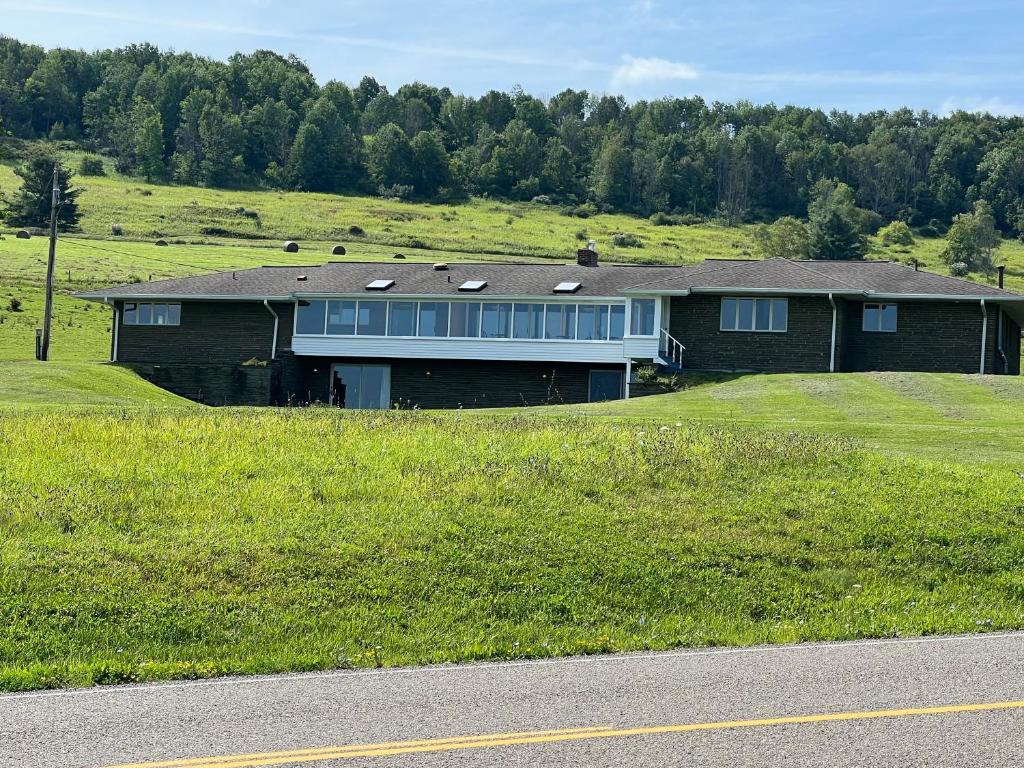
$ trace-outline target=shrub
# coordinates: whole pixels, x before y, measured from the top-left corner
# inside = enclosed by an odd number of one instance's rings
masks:
[[[683,226],[691,226],[703,224],[706,222],[705,217],[697,214],[683,214],[678,217],[679,224]]]
[[[113,224],[111,227],[111,234],[114,236],[123,236],[124,232],[123,226],[119,224]]]
[[[90,156],[86,156],[81,159],[78,171],[81,176],[105,176],[105,166],[101,158]]]
[[[917,228],[917,234],[922,237],[929,238],[936,238],[941,236],[940,232],[930,224]]]
[[[949,272],[951,276],[958,277],[966,277],[970,271],[968,264],[961,262],[954,262],[949,265]]]
[[[353,225],[348,228],[348,234],[352,236],[360,237],[365,236],[365,231],[360,227],[356,225]]]
[[[22,301],[17,298],[12,296],[9,300],[7,309],[12,312],[22,312]]]
[[[551,205],[553,202],[551,198],[547,195],[538,195],[532,198],[532,203],[542,205]]]
[[[584,219],[597,214],[599,209],[593,204],[588,202],[578,206],[570,207],[564,210],[562,214],[572,217],[584,218]]]
[[[409,248],[422,249],[427,249],[428,245],[423,241],[419,239],[414,239],[409,242]]]
[[[388,187],[382,186],[379,189],[379,195],[383,198],[404,200],[409,199],[413,196],[414,188],[410,185],[394,184]]]
[[[611,236],[612,244],[617,247],[643,248],[643,243],[640,237],[632,233],[616,233]]]
[[[753,238],[756,251],[763,258],[809,259],[809,234],[805,224],[794,217],[787,216],[780,218],[771,224],[761,224],[754,231]]]
[[[588,239],[588,234],[586,230],[578,230],[575,234],[575,238],[577,241],[586,242]]]
[[[894,221],[880,229],[879,234],[882,245],[887,247],[895,245],[908,246],[912,246],[914,242],[913,234],[909,226],[904,221]]]
[[[928,226],[932,227],[940,235],[944,235],[948,232],[949,228],[944,222],[938,219],[934,218],[929,221]]]

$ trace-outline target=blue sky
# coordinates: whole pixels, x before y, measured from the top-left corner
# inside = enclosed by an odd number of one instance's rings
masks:
[[[49,47],[107,48],[145,40],[161,46],[225,59],[231,52],[268,48],[306,60],[321,83],[334,78],[353,83],[367,72],[392,88],[415,79],[475,95],[492,88],[508,89],[519,83],[527,91],[546,98],[566,87],[624,94],[629,100],[698,94],[709,101],[745,99],[862,111],[906,105],[943,114],[958,108],[1024,115],[1024,4],[1017,0],[902,2],[898,0],[755,2],[701,2],[658,0],[498,0],[409,2],[335,0],[180,0],[158,3],[43,0],[0,2],[1,33]]]

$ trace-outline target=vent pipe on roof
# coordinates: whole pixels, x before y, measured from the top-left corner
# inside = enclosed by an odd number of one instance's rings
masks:
[[[1006,269],[1005,265],[999,265],[997,268],[998,277],[997,284],[999,289],[1004,289],[1004,274]]]
[[[587,249],[581,249],[577,251],[577,264],[586,267],[594,267],[598,266],[598,255],[596,251],[596,241],[589,240]]]

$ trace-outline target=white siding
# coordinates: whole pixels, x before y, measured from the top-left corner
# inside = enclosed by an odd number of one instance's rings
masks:
[[[628,339],[621,341],[599,342],[557,341],[533,341],[509,339],[460,339],[304,336],[296,335],[291,342],[295,355],[330,357],[368,357],[576,362],[605,363],[624,363],[627,355],[644,359],[653,359],[658,353],[658,338]]]

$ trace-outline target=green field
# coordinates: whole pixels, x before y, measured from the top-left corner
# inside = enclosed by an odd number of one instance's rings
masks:
[[[108,357],[110,310],[67,295],[82,288],[267,264],[323,264],[339,240],[349,249],[346,259],[391,259],[396,251],[423,260],[571,258],[580,234],[598,239],[604,259],[681,262],[749,253],[749,228],[663,227],[620,215],[575,219],[541,206],[475,200],[459,207],[415,205],[368,198],[149,186],[115,176],[82,180],[83,233],[60,239],[53,363],[32,362],[34,329],[41,321],[46,238],[0,239],[0,690],[342,667],[548,656],[609,651],[1024,628],[1024,386],[1020,378],[925,374],[711,375],[682,377],[682,391],[612,403],[494,413],[341,413],[333,410],[207,409],[171,395],[117,366],[97,363]],[[1024,247],[1007,242],[1002,251],[1011,287],[1024,288]],[[939,240],[888,256],[918,258],[938,270]],[[614,250],[607,241],[616,230],[639,233],[646,247]],[[279,251],[286,236],[301,239],[299,255]],[[0,189],[11,184],[10,169],[0,166]],[[203,234],[210,225],[244,237]],[[236,208],[260,212],[260,228]],[[346,235],[352,224],[365,229],[364,238]],[[157,232],[172,244],[153,246]]]
[[[328,411],[59,411],[8,412],[0,422],[0,686],[2,690],[319,668],[533,657],[623,650],[958,632],[1024,627],[1024,529],[1019,525],[1024,483],[1017,468],[977,467],[873,454],[838,439],[729,428],[634,426],[586,419],[468,418],[397,413],[342,415]]]

